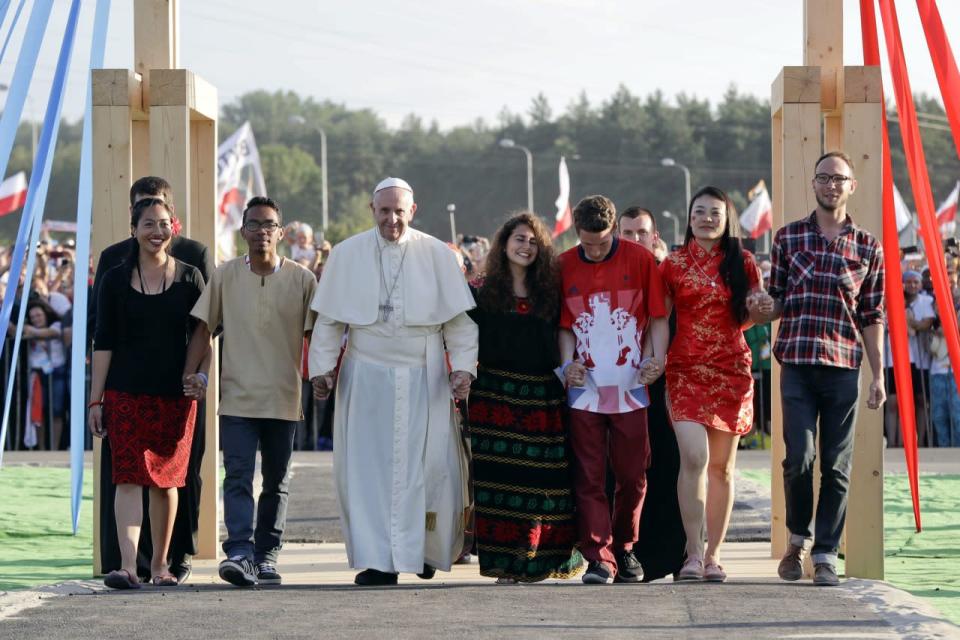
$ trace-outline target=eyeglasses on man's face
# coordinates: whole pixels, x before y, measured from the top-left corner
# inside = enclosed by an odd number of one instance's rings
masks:
[[[261,230],[261,229],[269,233],[272,233],[276,231],[280,228],[280,224],[274,221],[266,221],[262,222],[254,220],[249,220],[243,224],[244,230],[250,233],[255,233]]]
[[[837,174],[833,174],[819,173],[814,176],[814,179],[818,184],[825,185],[832,182],[836,186],[842,186],[853,179],[848,176]]]

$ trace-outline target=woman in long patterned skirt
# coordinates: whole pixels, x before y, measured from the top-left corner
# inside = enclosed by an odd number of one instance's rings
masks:
[[[178,580],[170,571],[167,557],[178,500],[177,488],[184,486],[195,422],[198,387],[205,387],[206,373],[184,372],[188,339],[193,323],[189,313],[204,287],[199,270],[173,258],[166,252],[172,237],[172,208],[161,198],[144,198],[132,206],[131,227],[137,243],[135,252],[122,264],[106,272],[99,298],[95,336],[88,424],[94,436],[109,437],[112,448],[112,480],[117,487],[114,505],[122,567],[105,576],[105,586],[121,589],[139,588],[135,561],[142,520],[142,487],[149,487],[149,508],[153,554],[151,562],[152,584],[159,586],[177,586]],[[205,372],[209,362],[209,353],[200,368]]]
[[[685,243],[661,264],[661,272],[677,316],[677,332],[667,353],[666,376],[668,408],[677,438],[681,463],[677,490],[686,537],[686,560],[677,577],[681,580],[725,581],[726,575],[719,561],[719,548],[725,536],[733,503],[733,471],[739,437],[751,429],[753,418],[753,380],[751,370],[751,353],[742,332],[751,322],[746,298],[761,289],[760,272],[752,255],[741,248],[737,215],[729,196],[715,187],[704,187],[691,199]],[[707,537],[706,549],[701,535],[705,521]]]
[[[499,585],[570,577],[579,573],[583,560],[575,547],[576,527],[564,414],[564,388],[552,370],[559,364],[556,330],[559,305],[557,280],[550,237],[538,216],[523,212],[510,218],[497,232],[486,263],[486,278],[473,289],[478,305],[470,314],[480,328],[478,377],[472,386],[468,407],[474,465],[477,545],[481,575],[497,578]]]

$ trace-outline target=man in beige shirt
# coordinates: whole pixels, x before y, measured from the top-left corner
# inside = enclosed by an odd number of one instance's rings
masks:
[[[222,326],[224,335],[221,381],[220,434],[226,473],[223,486],[224,518],[228,536],[222,546],[227,559],[220,563],[219,577],[238,586],[281,583],[275,566],[282,542],[288,495],[290,461],[297,422],[302,418],[300,368],[304,336],[310,333],[316,316],[309,308],[317,282],[312,273],[295,262],[276,255],[277,243],[283,234],[280,206],[270,198],[256,197],[249,201],[243,215],[242,234],[249,248],[248,254],[219,265],[191,314],[201,321],[191,340],[186,371],[209,343],[211,331]],[[254,530],[254,503],[252,483],[258,446],[261,452],[262,485]],[[205,388],[206,380],[200,375],[185,377],[185,388]]]

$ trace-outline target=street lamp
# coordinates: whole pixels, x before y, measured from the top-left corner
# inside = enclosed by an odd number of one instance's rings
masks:
[[[455,246],[457,243],[457,236],[455,218],[456,205],[453,203],[449,203],[446,208],[449,214],[452,241]]]
[[[530,212],[534,212],[533,193],[533,161],[531,151],[526,147],[521,145],[517,145],[514,140],[507,138],[499,140],[499,145],[504,148],[511,149],[516,149],[521,151],[526,155],[527,167],[527,208]]]
[[[31,166],[36,157],[36,152],[38,136],[38,132],[37,123],[34,117],[31,117]],[[35,116],[35,110],[33,101],[29,94],[26,96],[30,106],[31,116]],[[0,83],[0,91],[9,91],[9,86],[4,83]]]
[[[685,180],[685,197],[684,210],[688,210],[690,205],[691,193],[691,178],[689,169],[682,164],[678,163],[672,158],[663,158],[661,161],[661,165],[665,167],[678,167],[684,172]]]
[[[324,130],[320,125],[315,125],[315,129],[319,132],[321,140],[321,156],[320,161],[322,185],[322,214],[320,235],[319,242],[322,245],[325,240],[325,234],[328,227],[328,191],[327,168],[327,138]],[[303,116],[298,115],[294,115],[289,118],[289,122],[302,126],[306,125],[307,121]]]
[[[673,245],[681,245],[680,234],[680,226],[679,219],[670,212],[666,210],[662,212],[664,217],[671,220],[673,224],[674,230],[674,240]]]

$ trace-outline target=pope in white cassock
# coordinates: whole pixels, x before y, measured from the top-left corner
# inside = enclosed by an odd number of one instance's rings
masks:
[[[396,584],[398,572],[418,573],[423,578],[432,577],[435,568],[447,571],[461,551],[466,513],[469,506],[467,459],[452,398],[465,399],[477,370],[478,328],[465,312],[475,306],[454,253],[443,242],[408,226],[416,210],[412,187],[402,179],[388,178],[375,187],[371,207],[377,227],[345,240],[333,248],[310,307],[318,313],[309,349],[309,370],[317,397],[329,395],[345,330],[347,337],[336,389],[334,424],[334,468],[349,565],[362,570],[354,581],[361,585]]]

